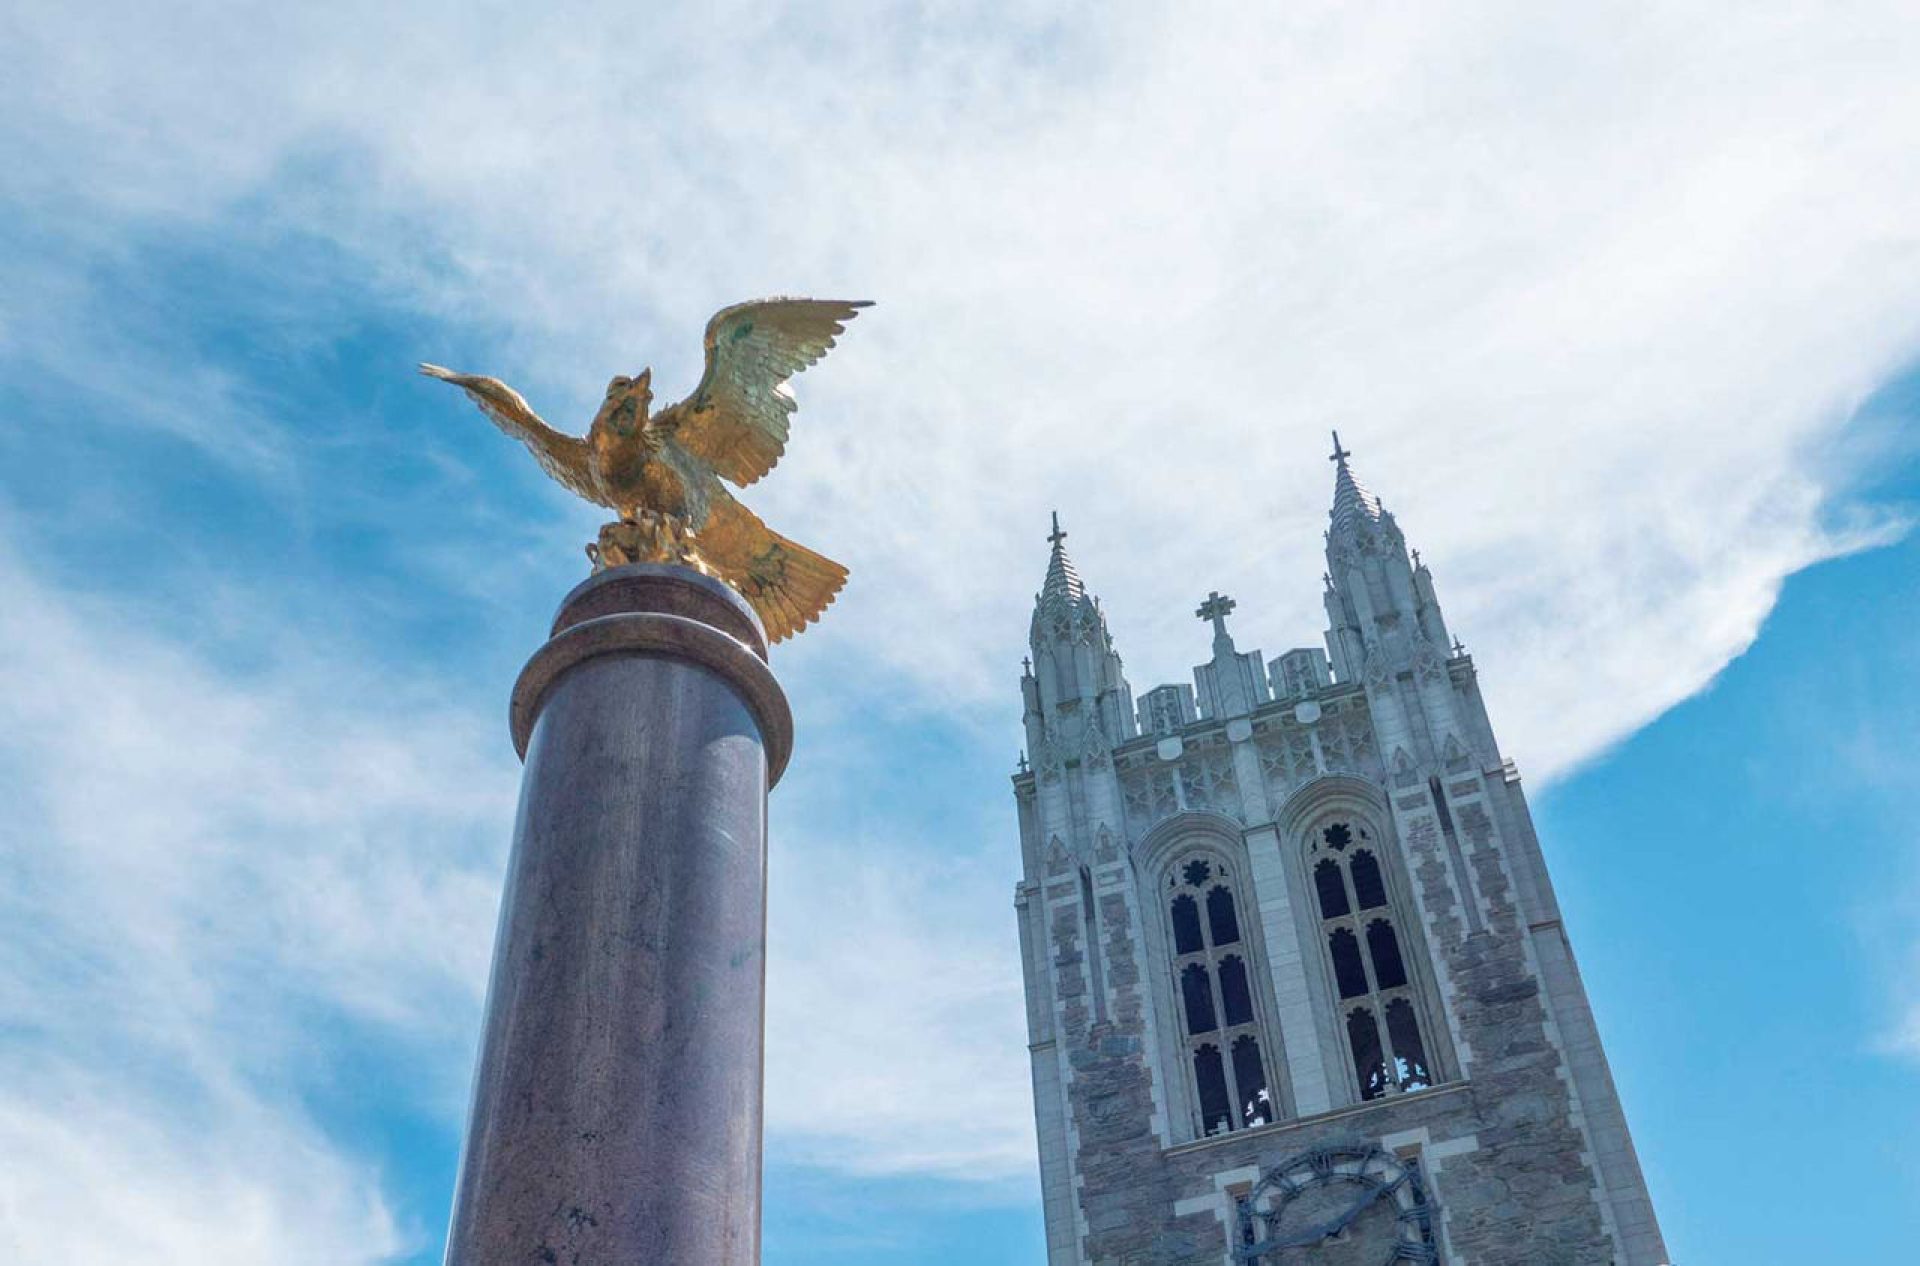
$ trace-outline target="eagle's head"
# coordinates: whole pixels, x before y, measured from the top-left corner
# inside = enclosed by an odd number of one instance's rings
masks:
[[[607,399],[611,401],[617,398],[638,398],[644,406],[652,401],[651,380],[651,369],[647,368],[642,370],[638,376],[615,375],[610,381],[607,391]]]
[[[610,380],[600,414],[618,433],[627,434],[647,421],[653,396],[651,389],[651,372],[649,367],[636,376],[617,375]]]

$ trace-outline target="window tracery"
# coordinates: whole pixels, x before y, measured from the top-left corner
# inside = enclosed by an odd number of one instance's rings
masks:
[[[1402,948],[1401,926],[1381,861],[1380,844],[1364,822],[1344,818],[1325,822],[1310,835],[1308,859],[1344,1036],[1359,1096],[1363,1101],[1425,1088],[1437,1081],[1428,1052],[1419,999]]]
[[[1191,1076],[1200,1134],[1211,1135],[1273,1121],[1275,1113],[1257,1015],[1250,949],[1243,939],[1239,890],[1228,866],[1212,853],[1181,854],[1167,872],[1163,906],[1168,921],[1180,1025]]]

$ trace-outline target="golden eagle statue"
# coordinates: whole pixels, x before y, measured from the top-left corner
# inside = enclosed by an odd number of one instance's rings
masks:
[[[773,532],[729,492],[721,478],[746,487],[768,473],[784,452],[795,402],[786,381],[823,357],[866,301],[771,298],[733,305],[715,314],[705,330],[705,373],[691,397],[653,414],[649,368],[635,377],[615,376],[585,438],[561,433],[543,421],[517,392],[498,379],[460,374],[426,363],[420,372],[461,387],[500,429],[524,443],[548,474],[576,494],[617,511],[620,521],[603,526],[598,544],[587,546],[596,570],[625,563],[660,562],[687,565],[730,584],[750,602],[775,641],[796,633],[820,615],[846,582],[846,568]]]

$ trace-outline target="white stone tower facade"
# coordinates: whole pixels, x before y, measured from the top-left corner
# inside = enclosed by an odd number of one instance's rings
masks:
[[[1656,1266],[1665,1249],[1513,765],[1500,753],[1481,700],[1473,660],[1448,636],[1431,574],[1381,503],[1358,482],[1335,436],[1335,492],[1326,539],[1325,648],[1293,649],[1272,662],[1236,648],[1225,624],[1235,603],[1214,592],[1195,613],[1212,624],[1212,655],[1187,684],[1156,687],[1135,703],[1101,608],[1069,561],[1056,517],[1022,688],[1029,761],[1014,778],[1025,874],[1016,889],[1050,1265],[1430,1262]]]

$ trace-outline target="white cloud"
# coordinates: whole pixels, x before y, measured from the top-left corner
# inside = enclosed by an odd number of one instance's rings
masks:
[[[420,1072],[420,1099],[451,1112],[467,1077],[446,1058],[477,1010],[513,774],[497,743],[478,744],[472,722],[346,661],[321,658],[274,621],[189,651],[152,632],[135,603],[61,594],[0,554],[0,785],[9,808],[0,830],[0,1004],[10,1031],[0,1050],[0,1240],[37,1259],[72,1261],[342,1262],[379,1260],[402,1246],[373,1169],[310,1122],[298,1089],[353,1044],[353,1025],[405,1032],[395,1046],[434,1052]]]
[[[1239,592],[1246,641],[1312,642],[1326,427],[1342,424],[1368,476],[1434,562],[1455,623],[1479,652],[1507,744],[1537,773],[1559,770],[1694,690],[1751,639],[1784,574],[1848,545],[1821,521],[1840,474],[1811,455],[1920,335],[1920,247],[1908,211],[1920,189],[1920,29],[1898,4],[1733,12],[1707,5],[1601,12],[1490,4],[1378,12],[1342,6],[1120,14],[955,4],[887,15],[749,6],[666,13],[347,9],[184,15],[131,7],[114,42],[82,37],[90,17],[49,8],[27,17],[8,142],[37,206],[85,205],[91,216],[259,219],[338,237],[427,307],[496,316],[511,333],[493,368],[522,377],[556,416],[578,412],[602,374],[651,357],[667,382],[692,382],[698,323],[719,302],[764,289],[868,293],[884,302],[801,388],[806,407],[792,457],[756,499],[776,522],[854,563],[857,583],[827,638],[887,661],[942,699],[999,705],[1038,564],[1043,510],[1059,504],[1142,679],[1178,677],[1200,647],[1184,616],[1197,578]]]
[[[210,1266],[255,1266],[267,1262],[314,1266],[385,1260],[404,1245],[373,1177],[295,1123],[244,1101],[186,1119],[144,1096],[130,1095],[122,1078],[110,1075],[78,1076],[66,1068],[24,1070],[8,1060],[9,1087],[0,1093],[0,1217],[0,1248],[10,1260],[79,1263],[204,1263]]]
[[[98,241],[190,225],[266,242],[293,231],[334,238],[401,300],[445,317],[499,322],[496,360],[554,419],[578,421],[605,375],[651,360],[667,393],[695,376],[699,322],[720,303],[767,290],[870,295],[882,302],[808,378],[792,456],[752,498],[776,525],[854,565],[855,587],[782,669],[914,687],[877,707],[958,708],[1015,730],[1011,681],[1049,507],[1059,506],[1140,688],[1182,674],[1204,645],[1187,615],[1199,590],[1234,590],[1242,645],[1313,642],[1330,425],[1433,563],[1452,624],[1476,650],[1503,741],[1531,773],[1560,771],[1697,689],[1752,638],[1786,574],[1871,534],[1832,526],[1845,475],[1815,454],[1919,336],[1920,29],[1900,5],[1582,10],[1533,5],[1194,7],[1142,12],[954,3],[907,10],[737,5],[658,12],[370,5],[16,10],[5,19],[16,55],[0,92],[0,144],[17,213]],[[274,1005],[251,1009],[287,986],[365,1020],[413,1025],[474,1004],[510,773],[492,730],[439,700],[393,700],[373,670],[336,680],[335,648],[244,672],[123,627],[106,633],[17,569],[5,576],[7,646],[40,648],[5,665],[17,777],[51,847],[10,852],[42,939],[14,938],[0,998],[40,1014],[57,961],[125,1010],[121,1033],[222,1070],[277,1059]],[[1008,1173],[1022,1144],[1003,1080],[1019,1057],[1004,893],[979,868],[932,874],[878,846],[856,856],[816,843],[806,853],[857,877],[841,887],[790,871],[789,906],[846,916],[778,928],[774,1123],[837,1163]],[[111,309],[86,297],[4,312],[3,346],[78,374],[79,315]],[[824,1032],[807,1021],[851,980],[928,1039],[927,1083],[859,1061],[898,1028],[865,1011]],[[209,367],[143,365],[162,408],[151,424],[216,443],[192,407]],[[856,939],[846,928],[880,891],[920,900]]]
[[[855,1173],[919,1173],[978,1180],[1030,1176],[1034,1163],[1025,1018],[1004,848],[933,865],[915,864],[873,839],[839,845],[792,835],[776,837],[772,869],[768,996],[767,1120],[769,1132],[788,1155]]]

